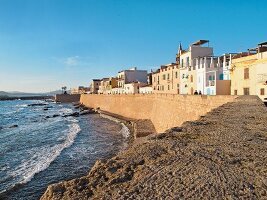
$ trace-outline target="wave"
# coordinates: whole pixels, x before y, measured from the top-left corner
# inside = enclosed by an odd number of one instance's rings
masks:
[[[74,123],[69,125],[68,124],[69,128],[67,131],[68,133],[63,143],[50,147],[50,145],[43,146],[42,148],[38,147],[34,148],[29,151],[29,153],[33,155],[30,160],[23,160],[25,161],[18,166],[17,165],[16,169],[9,173],[8,175],[14,177],[15,180],[18,176],[18,181],[16,181],[17,183],[12,185],[8,190],[0,191],[0,197],[2,193],[5,193],[13,190],[19,185],[25,184],[26,183],[30,181],[34,176],[36,174],[47,169],[50,165],[61,153],[64,149],[69,147],[73,144],[75,139],[77,135],[80,131],[80,126],[76,123]]]
[[[117,123],[120,123],[122,127],[120,131],[119,130],[120,135],[121,133],[123,137],[128,138],[130,135],[131,134],[130,131],[127,126],[118,119],[111,116],[106,115],[104,114],[100,114],[101,117],[108,119]]]

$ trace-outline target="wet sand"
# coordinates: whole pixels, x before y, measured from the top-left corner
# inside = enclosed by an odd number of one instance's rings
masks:
[[[127,150],[113,158],[105,161],[98,161],[87,176],[77,179],[63,182],[49,186],[46,192],[41,199],[45,200],[50,199],[267,199],[267,108],[256,96],[239,97],[235,102],[228,103],[212,111],[198,120],[184,123],[181,127],[177,127],[143,141],[133,145]]]

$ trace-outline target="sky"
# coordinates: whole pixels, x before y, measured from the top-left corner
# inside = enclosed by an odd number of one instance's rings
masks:
[[[57,90],[64,86],[71,88],[81,85],[89,86],[91,79],[115,76],[118,71],[134,67],[148,70],[157,69],[160,65],[175,62],[175,56],[180,41],[185,49],[191,44],[200,39],[210,40],[210,44],[214,49],[215,55],[231,52],[240,52],[256,46],[260,42],[267,41],[267,28],[266,24],[267,14],[267,0],[252,1],[248,0],[201,0],[182,1],[178,0],[0,0],[0,91],[47,92]]]

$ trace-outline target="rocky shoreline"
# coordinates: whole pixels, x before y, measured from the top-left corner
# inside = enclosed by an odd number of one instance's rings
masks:
[[[173,199],[199,199],[203,198],[212,199],[267,199],[267,108],[257,97],[251,96],[239,97],[235,102],[228,103],[215,109],[195,122],[186,122],[180,127],[176,127],[156,136],[148,136],[146,140],[132,145],[125,151],[110,159],[102,161],[97,161],[87,176],[50,185],[47,190],[41,198],[42,200],[55,199]]]

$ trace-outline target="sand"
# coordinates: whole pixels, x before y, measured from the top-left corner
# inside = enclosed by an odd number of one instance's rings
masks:
[[[181,127],[177,127],[138,143],[111,159],[97,162],[87,176],[72,180],[50,185],[41,200],[55,199],[113,199],[267,199],[267,107],[256,97],[249,96],[239,98],[234,102],[226,104],[212,111],[195,122],[186,122]]]

